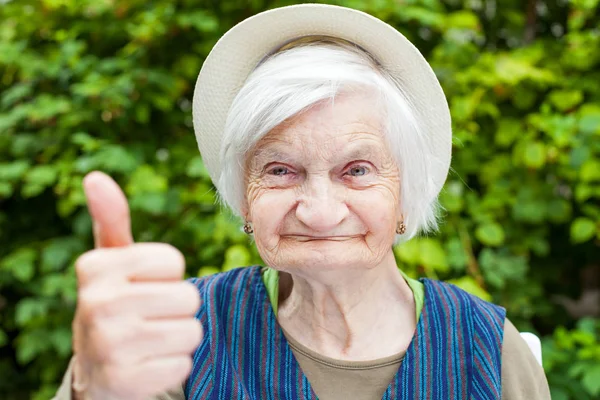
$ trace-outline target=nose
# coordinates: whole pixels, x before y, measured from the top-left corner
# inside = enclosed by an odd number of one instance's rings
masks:
[[[336,188],[333,182],[327,177],[320,176],[308,178],[299,197],[299,201],[296,210],[296,217],[312,231],[324,233],[329,232],[333,232],[338,225],[346,218],[349,212],[348,208],[344,200],[343,188]]]

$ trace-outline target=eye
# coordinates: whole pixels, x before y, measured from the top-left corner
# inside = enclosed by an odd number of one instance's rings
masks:
[[[357,177],[366,175],[368,171],[367,167],[359,165],[356,165],[347,170],[346,174]]]
[[[269,174],[271,175],[280,176],[287,175],[289,172],[288,168],[284,166],[276,166],[268,171]]]

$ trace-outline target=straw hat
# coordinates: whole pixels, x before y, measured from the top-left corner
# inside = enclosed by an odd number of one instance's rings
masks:
[[[451,156],[451,124],[449,108],[443,91],[432,69],[416,47],[404,36],[390,25],[364,12],[344,7],[321,4],[301,4],[268,10],[253,16],[241,22],[225,33],[215,45],[203,64],[196,83],[193,100],[193,126],[202,158],[214,183],[218,182],[222,167],[220,157],[223,132],[228,113],[233,100],[251,72],[265,57],[275,52],[289,42],[305,36],[327,36],[344,39],[359,46],[373,57],[399,82],[412,107],[421,129],[427,137],[431,147],[433,158],[431,164],[433,168],[431,179],[440,191],[447,177]]]

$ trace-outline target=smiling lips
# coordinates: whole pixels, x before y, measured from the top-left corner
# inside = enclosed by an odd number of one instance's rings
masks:
[[[281,235],[282,237],[287,238],[293,239],[304,242],[315,241],[345,241],[359,237],[361,235],[350,235],[322,236],[302,235],[292,234],[287,235]]]

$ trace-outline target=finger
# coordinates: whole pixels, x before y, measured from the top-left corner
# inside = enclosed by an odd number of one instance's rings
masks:
[[[184,356],[160,357],[151,359],[132,365],[116,365],[107,364],[103,367],[104,373],[104,380],[108,386],[113,388],[113,391],[124,395],[124,398],[131,399],[143,399],[161,392],[165,391],[182,384],[185,379],[189,376],[192,368],[192,363],[191,356]]]
[[[88,174],[84,179],[83,184],[88,206],[93,222],[95,244],[97,248],[106,247],[117,247],[126,246],[132,244],[133,240],[131,232],[130,213],[126,197],[116,182],[107,175],[98,171],[95,171]]]
[[[183,318],[181,319],[150,320],[143,322],[143,327],[135,338],[131,338],[129,342],[124,342],[118,354],[115,354],[107,361],[122,364],[132,364],[159,357],[164,357],[182,355],[191,355],[197,348],[202,340],[203,334],[201,322],[193,318]]]
[[[89,311],[90,317],[95,318],[109,318],[119,315],[125,317],[152,319],[177,318],[193,317],[198,311],[200,304],[200,298],[197,288],[189,282],[168,282],[166,283],[137,283],[120,286],[99,288],[95,286],[81,291],[80,296],[82,300],[82,311]]]
[[[130,290],[127,301],[121,304],[125,305],[122,309],[122,313],[129,313],[149,319],[193,317],[197,313],[200,306],[200,298],[198,290],[194,285],[188,282],[175,282],[171,283],[135,283],[130,286]]]
[[[88,251],[78,258],[75,264],[78,281],[80,288],[102,277],[110,280],[120,277],[133,281],[158,281],[181,280],[185,271],[185,260],[182,254],[173,246],[163,243],[137,243],[124,248],[110,248]]]

